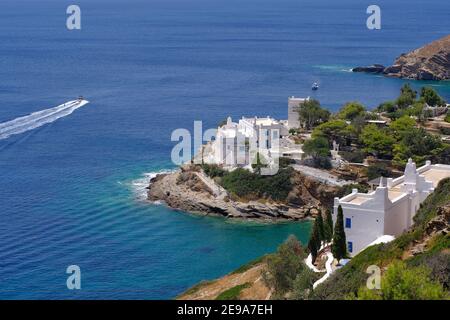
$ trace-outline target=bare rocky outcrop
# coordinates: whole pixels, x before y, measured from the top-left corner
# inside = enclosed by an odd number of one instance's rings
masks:
[[[355,72],[382,73],[387,76],[392,77],[404,78],[418,80],[450,80],[450,35],[432,42],[422,47],[407,53],[401,55],[395,60],[394,64],[385,68],[381,65],[375,65],[364,67],[357,67],[351,70]]]
[[[184,166],[177,172],[159,175],[152,179],[148,188],[148,199],[152,201],[162,201],[172,208],[197,214],[222,216],[229,218],[269,221],[296,220],[306,219],[310,215],[317,215],[317,208],[331,207],[334,196],[340,188],[321,183],[294,171],[292,179],[293,187],[285,202],[277,202],[266,199],[261,199],[249,201],[237,200],[196,167],[192,166]]]
[[[450,231],[450,204],[446,204],[448,205],[438,207],[436,217],[430,220],[425,227],[424,233],[422,239],[415,241],[414,245],[405,253],[405,257],[418,255],[424,253],[430,241],[436,236],[441,234],[444,235],[448,234]]]

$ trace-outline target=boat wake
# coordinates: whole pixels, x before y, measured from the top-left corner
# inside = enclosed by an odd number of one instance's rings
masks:
[[[54,122],[58,119],[69,115],[79,108],[89,103],[87,100],[73,100],[52,108],[47,109],[35,112],[28,115],[17,118],[13,120],[2,123],[0,123],[0,140],[5,139],[11,136],[29,131],[42,126],[43,125]]]

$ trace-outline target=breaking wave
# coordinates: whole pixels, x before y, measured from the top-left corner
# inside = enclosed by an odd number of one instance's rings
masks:
[[[159,171],[153,172],[145,173],[139,178],[135,180],[134,180],[130,183],[130,187],[131,187],[136,199],[140,201],[146,201],[147,199],[147,188],[150,184],[150,180],[160,174],[167,174],[176,171],[176,169],[164,169]],[[160,204],[160,202],[156,201],[155,204]]]
[[[77,100],[73,100],[52,108],[47,109],[35,112],[25,116],[19,117],[13,120],[2,123],[0,123],[0,140],[5,139],[13,135],[19,134],[39,127],[46,124],[54,122],[58,119],[69,115],[79,108],[85,105],[90,102],[83,100],[81,101]]]

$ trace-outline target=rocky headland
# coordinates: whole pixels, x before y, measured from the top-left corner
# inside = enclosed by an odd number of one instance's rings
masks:
[[[386,67],[379,64],[368,66],[357,67],[352,69],[353,72],[365,72],[369,73],[382,74],[389,77],[394,77],[418,80],[450,80],[450,35],[449,35],[438,40],[432,42],[420,48],[414,50],[408,53],[401,54],[391,66]]]
[[[210,178],[197,166],[182,166],[178,171],[167,174],[161,174],[152,179],[148,188],[148,200],[153,201],[162,201],[170,207],[195,214],[219,216],[235,219],[266,221],[292,221],[301,220],[317,214],[319,208],[331,208],[334,197],[341,191],[341,187],[325,184],[294,170],[291,179],[293,187],[286,199],[282,202],[264,198],[253,200],[241,199],[231,194]]]

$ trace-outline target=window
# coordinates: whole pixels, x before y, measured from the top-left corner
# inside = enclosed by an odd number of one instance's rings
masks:
[[[352,253],[353,251],[353,242],[349,241],[348,244],[348,252]]]
[[[347,228],[351,228],[351,218],[346,218],[345,221],[345,227]]]
[[[278,137],[278,130],[273,130],[272,133],[272,139],[277,139]]]

